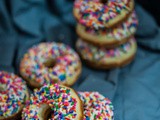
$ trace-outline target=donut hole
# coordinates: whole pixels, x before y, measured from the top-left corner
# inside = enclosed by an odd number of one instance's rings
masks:
[[[51,109],[45,113],[46,118],[45,116],[44,120],[47,120],[51,119],[52,115],[51,117]]]
[[[106,4],[107,2],[107,0],[101,0],[99,1],[103,4]]]
[[[47,60],[44,62],[44,65],[48,68],[53,68],[56,64],[56,60],[52,58]]]
[[[41,114],[41,118],[45,120],[49,120],[51,117],[51,113],[52,111],[50,106],[46,104],[44,104],[41,106],[42,112],[41,110],[39,114]]]

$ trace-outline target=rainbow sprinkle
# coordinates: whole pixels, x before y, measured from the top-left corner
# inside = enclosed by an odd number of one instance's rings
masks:
[[[94,61],[101,60],[106,60],[108,58],[113,58],[122,56],[122,54],[124,54],[129,53],[126,51],[129,51],[132,46],[132,45],[135,41],[135,39],[134,38],[130,38],[132,39],[128,42],[119,46],[119,47],[113,49],[109,49],[102,47],[97,47],[91,44],[89,44],[85,42],[80,39],[77,42],[77,48],[81,54],[82,54],[85,59],[90,60],[96,60]]]
[[[115,18],[119,15],[122,14],[122,9],[123,11],[123,12],[127,13],[131,12],[131,8],[130,10],[129,5],[130,0],[109,0],[104,4],[99,1],[101,0],[76,0],[74,4],[74,8],[78,10],[80,16],[79,23],[88,27],[93,27],[95,29],[104,28],[105,26],[104,24],[108,23],[109,21],[114,19]]]
[[[20,110],[20,106],[24,104],[25,101],[24,101],[26,97],[27,88],[24,81],[20,78],[12,73],[8,73],[3,71],[0,71],[0,116],[5,117],[11,116],[12,115],[16,113]]]
[[[97,92],[79,92],[79,96],[83,102],[84,110],[84,116],[83,120],[111,120],[115,119],[113,117],[113,106],[110,100],[106,98],[102,95]]]
[[[58,79],[60,83],[61,82],[72,79],[73,76],[73,79],[77,68],[79,67],[80,63],[78,55],[68,46],[63,44],[52,42],[48,43],[42,43],[29,49],[27,53],[24,56],[21,63],[20,68],[21,75],[25,78],[28,78],[29,80],[33,80],[41,84],[42,85],[51,82],[56,82],[52,80]],[[47,67],[43,64],[49,59],[54,59],[56,64],[55,65],[54,67]]]
[[[27,105],[23,110],[22,115],[22,120],[31,119],[38,120],[40,117],[42,113],[40,113],[41,109],[41,105],[46,104],[50,106],[51,110],[51,119],[49,120],[72,120],[76,118],[77,114],[76,108],[77,102],[77,100],[71,96],[71,92],[69,88],[64,87],[57,84],[53,84],[55,85],[46,85],[42,87],[41,88],[40,90],[36,90],[31,96],[30,101]]]
[[[130,17],[124,22],[118,26],[112,29],[104,29],[98,30],[88,27],[83,27],[85,28],[85,32],[90,33],[88,34],[99,35],[106,35],[106,37],[111,38],[115,38],[117,40],[122,40],[122,39],[127,37],[133,34],[134,33],[135,33],[138,23],[138,22],[135,12],[133,12],[131,16],[132,17]]]

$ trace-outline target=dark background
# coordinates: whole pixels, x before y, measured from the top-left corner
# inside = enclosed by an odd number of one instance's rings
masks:
[[[160,25],[160,12],[159,5],[160,5],[158,0],[137,0],[136,6],[136,10],[139,21],[139,24],[136,36],[138,47],[137,53],[135,59],[131,64],[126,67],[103,71],[99,70],[92,70],[83,63],[83,69],[81,77],[73,87],[77,90],[86,91],[98,91],[104,95],[112,100],[115,110],[115,120],[160,120],[160,71],[160,30],[158,24]],[[19,73],[19,65],[20,61],[27,49],[36,44],[46,41],[54,41],[66,43],[74,48],[75,43],[77,36],[75,32],[75,28],[76,22],[72,14],[73,0],[13,0],[1,0],[0,3],[0,70],[4,70],[10,72]]]
[[[158,0],[137,0],[138,3],[144,7],[144,9],[146,9],[151,15],[152,13],[152,15],[155,19],[159,26],[160,24],[160,9],[159,4],[160,6],[160,1]]]

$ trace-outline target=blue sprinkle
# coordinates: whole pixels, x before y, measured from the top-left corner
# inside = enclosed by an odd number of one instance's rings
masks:
[[[4,115],[3,114],[2,110],[1,112],[0,110],[0,116]]]
[[[87,116],[86,115],[86,120],[90,120],[91,119]]]
[[[59,76],[59,78],[62,82],[63,81],[66,79],[66,75],[64,74],[63,74]]]
[[[57,73],[53,71],[52,73],[53,75],[57,75]]]

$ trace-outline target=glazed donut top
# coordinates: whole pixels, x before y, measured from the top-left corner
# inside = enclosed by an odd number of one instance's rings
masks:
[[[61,43],[49,42],[47,43],[42,43],[29,49],[27,53],[24,56],[21,62],[20,66],[20,70],[21,74],[24,78],[28,78],[30,80],[34,80],[42,85],[51,81],[51,82],[55,82],[51,80],[58,79],[59,82],[63,82],[68,79],[74,76],[76,70],[79,66],[79,58],[77,54],[68,46]],[[52,59],[56,62],[55,63],[54,67],[47,67],[43,64],[48,60],[49,60]]]
[[[71,92],[69,88],[63,86],[57,85],[59,84],[49,85],[49,84],[40,88],[40,90],[36,90],[35,89],[34,94],[31,95],[30,100],[30,101],[23,110],[22,115],[22,119],[25,120],[33,119],[38,120],[43,113],[39,113],[40,108],[42,104],[46,104],[50,106],[51,110],[51,120],[72,120],[76,118],[77,114],[77,109],[76,111],[77,103],[78,103],[76,99],[71,96]],[[30,107],[31,106],[33,107]]]
[[[22,79],[15,75],[11,73],[3,72],[5,71],[0,71],[0,116],[1,116],[5,117],[10,116],[19,111],[20,110],[20,106],[26,101],[24,101],[26,97],[27,88],[24,81]]]
[[[127,53],[130,49],[132,45],[135,41],[135,39],[134,38],[130,38],[132,39],[128,42],[116,48],[112,49],[107,49],[103,47],[97,47],[91,44],[89,44],[85,42],[80,39],[77,42],[77,47],[79,51],[80,49],[82,53],[86,53],[84,54],[83,55],[85,59],[94,60],[102,60],[102,61],[109,58],[120,57],[122,53],[123,54]]]
[[[79,92],[79,95],[82,101],[83,101],[84,107],[84,116],[83,120],[113,120],[113,106],[110,100],[97,92]]]
[[[79,22],[80,23],[88,27],[92,27],[96,29],[100,28],[104,28],[107,23],[115,18],[123,12],[125,12],[124,11],[128,13],[132,11],[129,7],[129,2],[130,4],[131,0],[108,0],[108,2],[104,3],[101,2],[101,0],[76,0],[74,6],[77,10],[78,9],[80,15]]]
[[[136,14],[134,11],[131,16],[132,17],[130,17],[124,22],[113,29],[102,29],[101,31],[99,30],[94,29],[89,27],[85,27],[85,31],[92,34],[101,35],[106,35],[106,37],[113,38],[115,38],[117,40],[122,40],[120,39],[124,38],[129,35],[135,33],[138,23],[137,16],[136,18]]]

